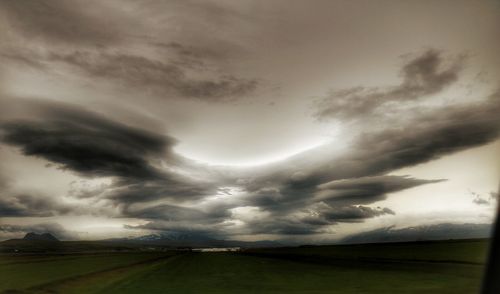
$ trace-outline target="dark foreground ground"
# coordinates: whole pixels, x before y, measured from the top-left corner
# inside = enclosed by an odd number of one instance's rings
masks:
[[[0,255],[0,293],[368,293],[440,293],[465,294],[478,293],[488,245],[486,240],[427,242],[388,244],[325,246],[293,248],[257,249],[240,252],[217,253],[171,252],[153,253],[143,252],[49,255],[18,255],[6,254]]]

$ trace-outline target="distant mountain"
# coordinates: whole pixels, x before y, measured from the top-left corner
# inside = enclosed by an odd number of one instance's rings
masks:
[[[339,242],[346,244],[369,243],[396,242],[424,241],[429,240],[469,239],[480,238],[489,238],[491,235],[491,224],[473,224],[469,223],[459,224],[443,223],[434,225],[411,227],[396,229],[392,226],[374,230],[351,235],[344,238]]]
[[[191,242],[195,242],[206,241],[204,242],[216,241],[216,239],[211,238],[204,235],[174,232],[170,232],[166,233],[156,234],[151,234],[133,238],[129,240],[144,241],[169,241],[182,242],[186,241]]]
[[[32,232],[30,232],[25,235],[22,240],[33,241],[49,241],[58,242],[59,240],[51,234],[49,233],[45,233],[39,234]]]
[[[155,246],[176,247],[191,247],[195,248],[212,247],[243,247],[247,248],[266,247],[279,247],[283,245],[278,242],[272,241],[249,241],[225,240],[215,239],[201,234],[178,232],[165,232],[167,233],[152,234],[131,238],[109,239],[103,241],[135,244]]]
[[[120,238],[90,241],[60,241],[52,235],[48,233],[43,234],[29,233],[22,239],[11,239],[0,242],[0,252],[55,252],[59,253],[64,252],[96,252],[119,251],[158,250],[163,250],[184,248],[188,247],[193,248],[219,248],[234,247],[249,248],[280,247],[284,245],[274,241],[260,241],[252,242],[232,240],[219,240],[201,234],[177,232],[167,232],[169,233],[151,234],[133,238]]]

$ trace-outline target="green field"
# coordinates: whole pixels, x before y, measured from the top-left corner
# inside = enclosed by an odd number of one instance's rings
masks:
[[[488,244],[486,240],[478,241],[428,242],[422,243],[324,246],[301,248],[256,249],[235,253],[220,253],[172,252],[152,253],[141,252],[59,255],[0,255],[0,293],[7,293],[368,293],[478,293]]]

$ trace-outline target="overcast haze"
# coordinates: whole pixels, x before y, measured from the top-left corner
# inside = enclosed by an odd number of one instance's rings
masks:
[[[499,1],[126,1],[0,1],[0,239],[18,237],[29,231],[50,231],[64,239],[92,239],[133,236],[166,232],[186,232],[224,239],[253,240],[287,240],[301,242],[329,242],[362,232],[390,227],[394,230],[438,224],[490,224],[494,216],[500,176],[500,7]]]

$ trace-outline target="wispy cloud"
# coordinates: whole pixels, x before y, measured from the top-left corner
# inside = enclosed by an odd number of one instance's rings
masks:
[[[457,81],[462,70],[465,57],[461,56],[454,58],[446,64],[442,53],[436,50],[431,49],[418,56],[411,60],[402,67],[400,74],[402,80],[400,85],[390,87],[374,88],[369,88],[361,86],[352,88],[333,91],[317,102],[315,116],[320,120],[324,120],[335,119],[343,121],[356,120],[372,116],[381,116],[386,115],[392,111],[398,111],[397,107],[406,104],[413,104],[419,100],[442,91]]]

